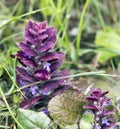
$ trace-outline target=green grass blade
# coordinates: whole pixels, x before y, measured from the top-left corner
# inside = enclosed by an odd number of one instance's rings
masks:
[[[0,42],[0,45],[5,43],[6,41],[10,40],[10,39],[20,35],[24,32],[19,32],[17,33],[16,33],[7,37],[3,38]]]
[[[120,77],[119,75],[114,75],[108,74],[107,75],[105,71],[94,71],[90,72],[80,73],[76,74],[62,77],[55,78],[50,80],[57,80],[69,78],[72,78],[84,76],[100,76],[113,77]],[[21,88],[20,87],[21,90],[27,88],[36,84],[44,83],[42,81],[38,81],[34,83],[32,83]],[[14,91],[14,92],[18,92],[16,91],[18,90]]]
[[[48,7],[47,7],[40,9],[29,12],[24,14],[17,17],[13,17],[8,20],[7,22],[0,26],[0,30],[1,29],[10,23],[24,17],[29,15],[34,14],[38,12],[42,11],[46,9],[48,9]]]
[[[80,73],[72,75],[61,77],[55,78],[50,80],[58,80],[62,79],[71,78],[82,76],[90,76],[94,75],[99,76],[104,75],[105,77],[106,73],[105,75],[105,71],[92,71],[94,72],[90,72]],[[20,90],[22,90],[29,87],[33,86],[37,84],[44,83],[42,81],[39,81],[35,82],[20,88]],[[19,89],[18,89],[14,91],[12,92],[14,93],[19,92]]]
[[[78,34],[76,44],[76,53],[77,51],[76,56],[80,48],[81,36],[83,27],[84,17],[87,9],[89,5],[91,0],[86,0],[86,2],[83,9],[79,23],[78,32]]]
[[[11,127],[0,125],[0,128],[4,128],[6,129],[9,128],[7,129],[11,128]]]
[[[103,18],[101,14],[101,11],[99,7],[99,2],[96,0],[94,1],[93,1],[95,5],[96,9],[100,22],[103,29],[105,28],[105,24]]]

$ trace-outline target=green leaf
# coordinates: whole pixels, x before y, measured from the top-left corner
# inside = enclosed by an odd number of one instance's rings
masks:
[[[83,106],[86,102],[85,96],[82,92],[75,90],[68,90],[68,91],[59,95],[58,95],[51,99],[48,105],[48,109],[51,117],[54,121],[56,123],[62,128],[64,129],[66,127],[64,126],[75,124],[73,123],[77,122],[78,118],[81,117],[81,116],[83,112],[83,108],[82,108]]]
[[[80,128],[83,129],[93,129],[94,123],[94,118],[93,114],[89,113],[85,113],[85,115],[84,113],[80,122]]]
[[[40,6],[41,8],[48,7],[49,7],[49,1],[45,0],[41,2],[40,1]],[[52,11],[50,7],[48,10],[42,11],[42,13],[46,16],[52,15],[51,14],[51,10]]]
[[[47,128],[50,123],[50,118],[42,112],[37,112],[29,110],[27,110],[19,108],[18,110],[18,114],[17,119],[19,122],[24,128],[25,129],[43,129]]]
[[[99,62],[103,63],[104,62],[109,59],[115,56],[120,55],[120,50],[119,52],[120,48],[120,34],[115,30],[109,27],[108,27],[103,30],[97,32],[96,38],[95,42],[97,46],[101,47],[103,48],[98,49],[99,55],[100,55],[99,60]]]

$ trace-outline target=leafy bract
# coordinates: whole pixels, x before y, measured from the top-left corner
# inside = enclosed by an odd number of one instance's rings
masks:
[[[94,123],[94,118],[93,114],[89,113],[87,113],[83,114],[83,115],[80,122],[80,128],[83,129],[93,129]]]
[[[48,105],[48,108],[50,115],[56,124],[57,123],[61,128],[65,128],[67,125],[71,125],[77,122],[79,117],[81,117],[81,115],[83,112],[83,108],[82,108],[83,106],[86,102],[85,96],[82,92],[75,90],[68,90],[68,91],[63,93],[60,95],[58,95],[51,99],[51,100]]]
[[[120,55],[120,50],[119,52],[120,48],[120,34],[115,30],[109,27],[108,27],[103,30],[97,32],[96,39],[95,41],[96,45],[100,47],[98,50],[100,56],[99,58],[99,62],[103,63],[104,62],[109,59],[115,56]]]
[[[18,110],[18,114],[17,119],[20,124],[25,128],[23,129],[45,129],[49,126],[50,122],[50,118],[42,112],[37,112],[29,110],[24,110],[26,109],[19,108]],[[18,128],[20,129],[20,127]]]

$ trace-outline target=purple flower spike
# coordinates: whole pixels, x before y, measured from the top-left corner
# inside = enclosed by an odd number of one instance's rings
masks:
[[[50,98],[67,90],[72,87],[72,85],[68,80],[68,79],[63,78],[63,79],[60,77],[68,76],[68,72],[66,72],[66,70],[59,71],[61,70],[59,69],[62,64],[64,57],[65,59],[65,54],[61,52],[58,52],[54,51],[54,47],[56,43],[56,31],[54,27],[48,26],[47,27],[47,22],[35,23],[37,22],[29,21],[27,25],[26,26],[25,31],[24,40],[19,43],[18,45],[20,49],[16,54],[17,55],[12,55],[13,58],[17,58],[21,65],[20,67],[16,67],[17,75],[17,82],[23,89],[23,91],[28,99],[27,101],[26,99],[26,106],[25,103],[20,107],[27,108],[28,108],[39,100],[39,96],[42,96],[42,100],[41,98],[40,101],[46,101],[41,104],[41,107],[47,106],[48,101],[49,103]],[[27,85],[32,85],[29,87],[25,88],[23,87]],[[34,83],[39,82],[41,83],[37,84],[37,85]],[[30,84],[32,83],[33,85]]]
[[[87,99],[89,103],[90,104],[83,107],[86,109],[87,109],[91,110],[94,114],[95,118],[94,129],[107,129],[113,127],[113,124],[110,123],[114,123],[113,120],[114,122],[114,118],[110,115],[112,115],[116,112],[112,109],[111,109],[112,107],[111,102],[109,97],[108,99],[105,95],[109,92],[107,91],[101,91],[101,89],[99,88],[95,89],[91,88],[90,93],[90,94],[87,98]],[[110,109],[107,107],[111,107]]]

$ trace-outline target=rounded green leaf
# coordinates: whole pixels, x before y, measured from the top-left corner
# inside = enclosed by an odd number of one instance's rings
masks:
[[[93,129],[94,123],[94,115],[91,113],[85,113],[87,114],[83,114],[83,115],[80,122],[80,128],[83,129]]]
[[[52,117],[55,122],[56,123],[62,128],[66,127],[65,126],[74,124],[76,122],[83,112],[83,108],[82,108],[83,106],[86,102],[85,95],[83,93],[76,90],[70,90],[60,95],[58,95],[51,99],[51,100],[48,105],[48,109],[51,117]]]
[[[50,118],[42,112],[37,112],[29,110],[21,109],[22,108],[18,109],[18,113],[17,118],[18,122],[25,128],[23,129],[43,129],[47,128],[47,127],[50,123]]]
[[[109,27],[107,27],[103,30],[98,31],[96,37],[95,42],[98,47],[102,47],[99,49],[98,48],[99,56],[99,62],[103,63],[107,60],[115,56],[120,55],[120,35],[116,30]]]

